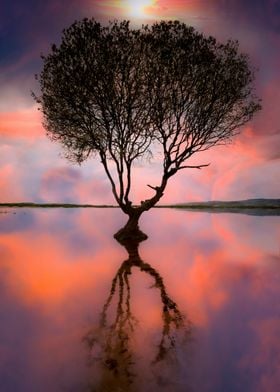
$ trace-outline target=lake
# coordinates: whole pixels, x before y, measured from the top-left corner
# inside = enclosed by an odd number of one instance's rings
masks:
[[[4,209],[0,211],[0,388],[1,392],[116,391],[270,392],[280,390],[280,217],[250,216],[239,214],[216,214],[169,209],[155,209],[143,215],[140,227],[149,237],[145,242],[120,245],[112,236],[125,223],[126,217],[117,209]]]

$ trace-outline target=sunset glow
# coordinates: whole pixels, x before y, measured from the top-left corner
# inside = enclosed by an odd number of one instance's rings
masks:
[[[279,99],[279,55],[280,51],[276,20],[277,10],[273,8],[273,2],[267,2],[260,13],[251,0],[245,3],[240,0],[233,2],[165,0],[82,0],[79,4],[72,1],[66,14],[63,5],[53,0],[38,5],[38,17],[33,21],[32,2],[28,0],[20,21],[17,3],[21,10],[20,2],[14,2],[10,13],[1,13],[3,28],[7,33],[1,73],[0,118],[1,159],[0,173],[1,193],[0,198],[2,202],[31,201],[48,201],[59,202],[68,201],[86,203],[114,203],[109,184],[99,161],[92,159],[85,165],[75,168],[67,163],[61,148],[48,140],[43,129],[41,115],[30,94],[30,90],[38,91],[38,86],[33,75],[41,71],[40,53],[47,54],[51,44],[60,42],[61,31],[75,20],[92,17],[106,24],[111,20],[127,19],[136,24],[149,23],[153,20],[180,20],[195,27],[205,34],[215,36],[222,42],[228,38],[239,39],[242,51],[248,53],[254,66],[260,70],[256,74],[258,85],[257,95],[263,99],[263,111],[235,138],[233,146],[222,147],[197,155],[195,163],[212,163],[202,171],[185,170],[174,177],[164,195],[163,203],[220,199],[229,200],[279,196]],[[157,185],[159,173],[161,169],[156,158],[148,162],[144,162],[135,167],[133,179],[133,202],[137,203],[151,196],[152,191],[146,184]],[[61,180],[62,169],[68,173],[66,182]],[[235,28],[238,19],[240,28]],[[31,35],[37,39],[31,40]]]
[[[122,3],[125,8],[128,12],[131,17],[138,18],[144,18],[148,16],[149,16],[148,9],[148,8],[153,6],[157,3],[156,2],[155,0],[124,0]]]
[[[101,0],[59,1],[14,0],[1,2],[0,23],[2,36],[0,73],[0,392],[100,391],[177,392],[272,392],[280,390],[280,245],[280,120],[280,8],[278,0]],[[249,90],[238,91],[247,81],[246,55],[255,76],[253,94],[260,98],[262,109],[252,118],[246,104],[239,109],[232,100],[243,101]],[[239,125],[233,138],[227,139],[237,115]],[[216,143],[217,134],[225,126],[225,138]],[[227,57],[227,52],[236,54],[234,41],[241,56]],[[233,76],[239,66],[246,71]],[[250,121],[242,123],[244,112]],[[155,199],[159,204],[149,210]]]

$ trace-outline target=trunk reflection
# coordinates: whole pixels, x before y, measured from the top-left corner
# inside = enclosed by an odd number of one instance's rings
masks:
[[[154,366],[168,360],[176,364],[176,349],[179,338],[181,343],[188,344],[191,338],[192,325],[185,315],[181,313],[175,301],[169,296],[163,279],[159,272],[150,265],[142,260],[139,254],[139,245],[144,239],[137,237],[131,237],[119,241],[128,253],[128,259],[122,263],[113,279],[109,295],[103,307],[98,328],[92,328],[83,338],[90,352],[90,359],[92,364],[98,363],[101,376],[100,384],[96,390],[96,385],[92,386],[94,391],[125,391],[134,390],[137,374],[135,366],[135,354],[131,342],[138,323],[132,312],[131,305],[131,285],[130,278],[134,267],[151,276],[153,280],[153,287],[159,291],[161,302],[161,309],[162,327],[159,339],[151,365]],[[115,302],[112,321],[108,323],[108,314],[109,308],[113,308]],[[173,382],[172,380],[164,380],[170,387]]]

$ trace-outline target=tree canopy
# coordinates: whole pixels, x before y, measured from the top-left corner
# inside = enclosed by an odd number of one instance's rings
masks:
[[[91,156],[99,156],[111,184],[114,197],[124,212],[131,216],[139,215],[155,205],[163,194],[169,178],[182,169],[202,166],[190,166],[186,162],[193,154],[230,141],[260,108],[260,102],[254,92],[254,72],[251,68],[248,56],[239,52],[238,42],[230,40],[223,44],[212,37],[207,37],[183,23],[177,21],[161,22],[138,29],[130,27],[129,21],[113,22],[104,27],[92,18],[76,22],[63,31],[60,46],[53,45],[50,54],[43,56],[43,69],[38,77],[42,95],[34,96],[41,107],[48,136],[64,146],[68,158],[79,164]],[[161,152],[162,164],[162,175],[158,186],[150,186],[155,193],[150,199],[143,201],[139,207],[132,206],[130,196],[133,163],[138,159],[152,154],[154,148]]]

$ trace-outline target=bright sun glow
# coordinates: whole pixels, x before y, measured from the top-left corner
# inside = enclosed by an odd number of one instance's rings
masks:
[[[127,8],[130,15],[130,16],[139,18],[143,17],[147,17],[148,15],[146,11],[147,7],[150,7],[155,5],[156,1],[154,0],[126,0],[124,1],[126,8]]]

